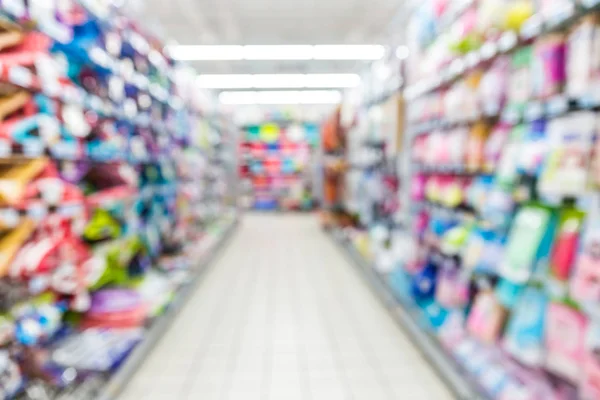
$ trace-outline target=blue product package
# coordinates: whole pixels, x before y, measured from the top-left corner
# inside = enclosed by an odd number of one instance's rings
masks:
[[[537,366],[542,363],[544,354],[544,331],[546,310],[548,305],[548,300],[544,292],[540,289],[532,287],[527,287],[520,297],[511,317],[508,324],[507,330],[504,336],[504,346],[505,350],[522,363],[529,366]]]
[[[523,288],[523,284],[517,284],[505,279],[501,279],[497,285],[495,290],[499,303],[503,305],[506,309],[513,309],[521,291]]]

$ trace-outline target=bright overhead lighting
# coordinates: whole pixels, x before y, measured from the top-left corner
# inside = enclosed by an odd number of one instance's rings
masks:
[[[307,45],[249,45],[247,46],[243,46],[244,54],[244,59],[249,60],[309,60],[313,58],[313,46]]]
[[[176,45],[169,47],[169,54],[176,60],[188,61],[249,60],[317,60],[375,60],[383,58],[385,54],[385,47],[380,45],[253,45],[240,46],[236,45],[216,45],[212,46],[198,45]]]
[[[406,59],[409,55],[409,50],[407,46],[403,45],[397,48],[395,54],[398,59],[403,60],[401,59]]]
[[[340,92],[335,90],[327,90],[317,91],[305,90],[303,91],[227,91],[220,93],[219,98],[221,103],[229,105],[252,105],[257,104],[262,105],[293,104],[336,104],[340,103],[342,97]]]
[[[314,58],[320,60],[377,60],[383,58],[385,54],[385,47],[380,45],[316,45],[314,48]]]
[[[302,74],[259,74],[257,75],[250,75],[249,79],[252,83],[252,88],[301,88],[306,87],[306,76]]]
[[[169,47],[169,54],[174,59],[182,61],[205,61],[228,60],[243,60],[244,56],[244,46],[221,46],[199,45],[177,45]]]
[[[197,79],[198,85],[203,88],[214,89],[242,89],[257,88],[261,89],[276,88],[349,88],[358,86],[361,81],[360,76],[356,74],[347,73],[345,74],[258,74],[254,75],[246,74],[237,75],[233,74],[203,75],[199,75]]]
[[[360,76],[356,74],[346,73],[340,74],[309,74],[305,75],[306,78],[305,83],[305,87],[310,88],[350,88],[359,86],[361,82]]]

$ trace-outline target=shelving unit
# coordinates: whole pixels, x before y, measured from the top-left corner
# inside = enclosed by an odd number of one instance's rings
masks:
[[[309,210],[313,209],[316,199],[312,188],[315,180],[314,173],[311,169],[311,164],[318,160],[318,128],[316,124],[302,121],[276,120],[266,121],[259,125],[247,125],[242,128],[243,138],[240,143],[240,177],[251,187],[249,195],[253,203],[252,207],[259,210]],[[296,133],[298,138],[290,137]]]
[[[92,396],[78,398],[95,398],[99,400],[108,400],[115,399],[124,388],[152,350],[155,345],[161,338],[182,309],[195,290],[204,275],[219,255],[225,248],[233,233],[238,222],[236,215],[227,225],[213,247],[209,249],[199,262],[193,276],[189,280],[189,281],[177,294],[175,299],[168,305],[168,309],[154,321],[152,323],[142,342],[135,347],[130,356],[128,356],[125,362],[108,380],[102,387],[99,393]]]

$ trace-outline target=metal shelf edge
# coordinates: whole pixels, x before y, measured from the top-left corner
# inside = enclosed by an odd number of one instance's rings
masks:
[[[194,292],[201,279],[231,237],[239,220],[235,219],[226,229],[220,240],[200,263],[197,273],[190,282],[182,288],[168,308],[151,327],[144,338],[141,343],[136,346],[131,354],[125,362],[109,380],[104,386],[98,395],[97,400],[112,400],[116,399],[126,386],[128,382],[152,350],[154,346],[162,337],[174,319],[179,313]]]
[[[329,235],[351,261],[370,288],[385,306],[393,318],[408,335],[413,343],[456,397],[461,400],[488,400],[487,396],[461,372],[462,368],[457,362],[444,352],[436,338],[421,328],[416,320],[413,310],[397,300],[395,296],[369,264],[348,242],[337,235],[335,231],[329,230]]]

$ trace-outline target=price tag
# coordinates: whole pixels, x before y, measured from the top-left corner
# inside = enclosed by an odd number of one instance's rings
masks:
[[[54,156],[60,159],[72,160],[78,158],[78,147],[76,142],[66,141],[60,141],[53,146],[51,150]]]
[[[20,218],[19,214],[16,210],[9,208],[4,209],[0,210],[0,219],[6,227],[11,228],[17,226],[20,220]]]
[[[19,86],[26,88],[31,88],[33,85],[33,75],[30,70],[24,67],[18,66],[13,66],[9,68],[8,75],[8,80],[12,83]]]
[[[31,218],[35,220],[40,220],[45,217],[48,213],[48,210],[46,206],[41,203],[35,203],[37,204],[32,204],[27,210],[27,215]]]
[[[97,96],[93,95],[89,97],[89,102],[90,106],[94,111],[99,112],[101,111],[103,106],[103,102],[101,98]]]
[[[564,22],[568,19],[572,17],[575,11],[573,3],[569,2],[559,9],[552,15],[548,19],[547,24],[552,28],[556,27]]]
[[[512,32],[507,32],[503,34],[500,38],[498,45],[498,49],[503,52],[507,52],[511,50],[517,45],[518,39],[517,35],[514,32],[510,31]]]
[[[528,40],[532,39],[540,35],[542,28],[542,20],[538,15],[534,15],[525,22],[522,27],[520,34],[523,39]]]
[[[484,60],[488,60],[496,56],[498,49],[496,44],[492,42],[486,42],[482,47],[480,51],[481,58]]]
[[[525,112],[525,116],[527,120],[531,121],[539,119],[543,116],[544,110],[543,104],[539,102],[531,102],[527,107],[527,108]]]
[[[21,18],[25,16],[26,10],[24,0],[2,0],[2,6],[3,10],[14,17]]]
[[[4,139],[0,139],[0,158],[7,158],[11,156],[12,152],[12,148],[11,144],[8,140]]]
[[[453,61],[450,65],[449,69],[453,75],[457,76],[458,75],[462,74],[464,71],[465,67],[464,63],[462,59],[458,58]]]
[[[60,128],[58,120],[55,118],[47,115],[43,115],[38,117],[38,124],[41,138],[47,143],[53,143],[59,139],[60,135]]]
[[[555,116],[566,113],[569,108],[569,103],[567,99],[563,96],[557,96],[548,102],[547,107],[547,111],[551,116]]]
[[[480,57],[478,53],[476,52],[470,52],[465,58],[465,63],[467,67],[468,68],[472,68],[476,66],[480,61]]]
[[[112,76],[109,81],[109,98],[116,102],[121,102],[125,95],[125,87],[124,82],[121,78],[116,76]]]
[[[42,155],[44,151],[45,147],[43,143],[40,139],[36,138],[25,139],[25,141],[23,144],[23,150],[24,154],[28,157],[38,157]]]

